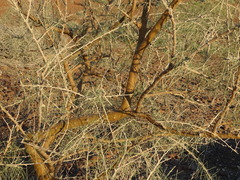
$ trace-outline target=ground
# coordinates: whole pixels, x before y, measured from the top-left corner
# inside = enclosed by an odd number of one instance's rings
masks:
[[[212,174],[215,180],[240,180],[240,142],[236,140],[219,140],[201,139],[196,146],[192,146],[190,138],[190,144],[183,150],[175,149],[164,155],[165,161],[162,165],[162,172],[171,179],[177,179],[182,180],[189,179],[195,179],[196,173],[200,179],[207,179],[206,173],[201,167],[206,167],[208,172]],[[190,74],[188,70],[171,77],[163,79],[162,89],[165,90],[177,89],[181,91],[188,89],[188,94],[167,95],[162,98],[156,98],[156,102],[149,99],[149,105],[155,108],[148,110],[158,114],[161,113],[165,117],[181,122],[189,123],[189,120],[201,119],[206,119],[205,123],[201,121],[195,123],[201,125],[208,125],[210,120],[214,118],[221,110],[226,102],[230,94],[230,90],[228,89],[231,85],[230,81],[226,91],[212,91],[213,83],[197,75]],[[24,107],[18,107],[19,102],[24,102],[26,97],[22,84],[27,84],[33,77],[38,76],[35,71],[40,64],[31,62],[28,58],[24,59],[16,59],[11,50],[12,46],[11,44],[7,47],[5,43],[0,44],[0,100],[8,111],[12,117],[22,120],[21,123],[24,130],[35,129],[40,128],[36,125],[39,118],[38,109],[38,103],[33,101],[29,104],[23,103]],[[219,77],[224,72],[225,64],[230,67],[232,62],[227,62],[223,57],[216,55],[212,56],[202,53],[190,64],[194,67],[211,67],[211,71],[206,71],[208,77]],[[4,112],[0,110],[0,148],[4,151],[0,154],[5,155],[4,150],[8,150],[8,145],[13,140],[17,139],[15,125],[11,120],[11,117]],[[65,175],[72,177],[80,177],[85,175],[86,171],[82,166],[85,162],[84,158],[64,163],[61,171]],[[164,55],[161,63],[157,64],[156,62],[149,63],[146,69],[142,69],[140,80],[142,82],[151,82],[156,72],[166,64],[166,59]],[[230,121],[232,117],[231,113],[221,128],[223,132],[230,131],[234,123]],[[6,1],[0,1],[3,5],[0,10],[0,15],[3,16],[7,11]],[[234,112],[238,117],[238,102],[230,107],[230,112]],[[132,179],[141,179],[146,176],[144,171],[132,177]],[[26,46],[22,44],[20,51],[17,51],[20,57]],[[205,82],[206,86],[197,93],[194,91],[200,88]],[[104,66],[99,72],[108,72]],[[150,58],[157,56],[154,51],[149,57]],[[26,156],[24,150],[17,155]],[[74,6],[70,5],[71,14],[74,11]],[[99,137],[105,137],[103,132],[98,134]],[[151,73],[145,76],[145,71],[149,71]],[[117,53],[121,53],[121,50],[116,49]],[[94,160],[95,153],[90,157]],[[176,137],[180,142],[182,137]],[[30,170],[29,174],[33,174],[31,167]],[[91,86],[91,77],[88,82]],[[202,162],[205,166],[200,167]],[[120,78],[125,79],[126,75]],[[21,141],[16,140],[20,145]],[[94,162],[93,165],[88,165],[94,168]],[[34,56],[34,54],[29,54],[29,56]],[[56,114],[56,118],[61,116]],[[160,152],[159,156],[164,156]],[[28,162],[30,159],[24,159]],[[144,110],[149,108],[146,106]]]

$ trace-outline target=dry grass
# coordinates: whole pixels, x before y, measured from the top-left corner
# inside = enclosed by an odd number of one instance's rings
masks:
[[[223,137],[239,139],[239,109],[240,63],[239,52],[239,13],[240,4],[236,1],[192,1],[180,3],[174,10],[166,9],[168,1],[154,2],[150,5],[141,1],[125,1],[84,1],[79,5],[77,14],[68,14],[58,9],[60,1],[46,1],[42,4],[35,1],[28,1],[22,7],[14,0],[10,0],[14,8],[8,17],[15,17],[16,21],[10,22],[5,19],[0,20],[6,25],[1,30],[0,56],[2,60],[1,71],[4,82],[1,86],[1,122],[2,129],[8,135],[2,136],[0,166],[0,178],[5,179],[8,173],[12,179],[34,179],[33,164],[39,178],[46,179],[58,178],[63,179],[191,179],[215,179],[220,176],[208,167],[199,155],[198,149],[217,139],[223,144],[237,153],[239,147],[234,148],[227,144]],[[167,17],[171,14],[171,18],[164,19],[163,11]],[[118,21],[124,17],[124,21]]]

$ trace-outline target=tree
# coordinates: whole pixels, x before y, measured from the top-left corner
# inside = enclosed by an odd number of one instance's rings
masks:
[[[36,78],[31,77],[29,82],[22,82],[24,97],[33,97],[25,99],[22,104],[31,103],[38,107],[36,119],[27,129],[23,129],[24,119],[16,119],[8,111],[7,105],[1,105],[2,112],[12,121],[23,138],[22,142],[33,163],[37,176],[41,179],[52,179],[64,176],[69,161],[70,166],[77,166],[73,162],[83,163],[74,168],[79,172],[78,176],[88,178],[120,179],[127,176],[128,179],[142,175],[147,178],[163,176],[164,172],[160,173],[158,168],[164,160],[166,153],[177,147],[187,150],[194,159],[198,161],[208,178],[212,178],[205,166],[188,148],[189,142],[188,138],[183,139],[180,137],[193,137],[197,141],[202,141],[202,138],[225,139],[239,139],[239,83],[240,75],[239,52],[239,31],[238,16],[234,14],[240,12],[232,3],[215,1],[207,2],[174,0],[170,2],[149,0],[143,1],[80,1],[75,4],[80,8],[76,15],[69,15],[66,9],[69,2],[55,1],[27,1],[23,2],[11,0],[11,2],[23,20],[38,53],[38,67],[31,70],[37,70]],[[133,172],[126,172],[125,167],[132,168]],[[169,145],[164,148],[163,142]]]

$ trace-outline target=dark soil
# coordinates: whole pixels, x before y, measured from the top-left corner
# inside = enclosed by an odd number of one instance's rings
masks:
[[[221,141],[217,141],[212,143],[198,147],[198,152],[195,152],[195,156],[199,158],[198,160],[202,162],[212,177],[217,180],[240,180],[240,155],[239,157],[240,150],[239,141],[231,140]],[[196,161],[186,152],[179,156],[176,155],[171,159],[169,161],[165,162],[163,166],[167,175],[171,171],[170,176],[172,179],[185,180],[189,180],[195,179],[193,180],[210,179],[206,175],[202,176],[199,174],[207,174],[203,173],[203,169],[199,166],[199,162]],[[195,178],[197,174],[198,178]]]

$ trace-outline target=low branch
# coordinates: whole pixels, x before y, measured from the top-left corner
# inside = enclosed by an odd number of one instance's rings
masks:
[[[206,130],[200,127],[199,127],[197,131],[191,130],[192,131],[178,130],[174,129],[170,127],[164,126],[160,123],[150,117],[151,116],[144,115],[145,119],[155,126],[157,127],[164,132],[164,136],[170,136],[175,135],[187,137],[199,137],[206,138],[223,139],[240,139],[240,134],[229,133],[223,134],[225,133],[220,133],[216,132],[216,133]]]
[[[118,121],[123,118],[131,116],[131,114],[129,114],[122,112],[116,112],[112,111],[114,112],[109,112],[108,114],[100,116],[101,115],[92,115],[75,118],[69,120],[65,122],[66,121],[61,121],[58,123],[48,128],[48,130],[43,132],[39,132],[34,135],[30,134],[27,135],[27,139],[30,140],[32,140],[36,142],[41,142],[43,139],[46,143],[47,140],[48,142],[50,138],[55,138],[50,140],[53,142],[57,135],[68,130],[80,127],[87,125],[92,124],[96,122],[101,118],[106,119],[111,122],[115,122]]]
[[[30,157],[34,164],[34,168],[36,172],[37,176],[39,180],[52,180],[54,176],[54,170],[49,167],[49,164],[48,164],[43,161],[45,161],[44,159],[37,150],[33,146],[26,144],[25,145],[26,152],[30,155]]]
[[[197,131],[198,132],[192,131],[184,131],[172,129],[173,128],[163,126],[162,124],[151,118],[148,114],[140,113],[128,112],[130,113],[122,112],[111,112],[103,116],[97,115],[91,115],[78,118],[73,118],[66,122],[62,122],[62,121],[51,127],[46,131],[37,133],[36,135],[28,134],[24,141],[30,142],[34,141],[37,143],[44,141],[43,144],[44,148],[46,149],[55,141],[56,137],[62,133],[66,132],[68,130],[95,123],[101,118],[107,119],[110,122],[115,122],[127,117],[134,117],[143,118],[158,128],[162,131],[162,136],[170,136],[174,135],[190,137],[218,138],[223,139],[240,139],[239,135],[228,133],[230,134],[217,133],[213,133],[205,130]],[[26,149],[32,160],[34,164],[35,169],[39,178],[42,179],[53,179],[53,175],[54,169],[51,162],[44,156],[36,150],[38,149],[33,146],[26,143],[25,145]]]

